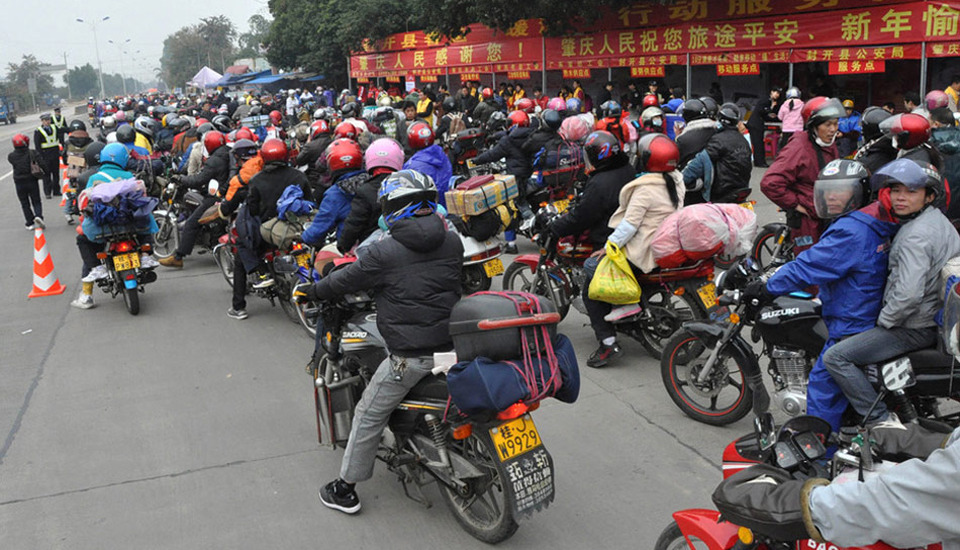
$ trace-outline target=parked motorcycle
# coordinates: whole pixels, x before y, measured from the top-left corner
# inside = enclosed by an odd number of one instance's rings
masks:
[[[144,292],[144,285],[157,281],[157,276],[153,269],[142,269],[140,257],[141,253],[150,253],[150,246],[140,244],[136,233],[119,229],[114,232],[107,232],[102,235],[106,242],[105,251],[96,255],[108,270],[108,277],[97,281],[97,285],[114,299],[118,294],[122,294],[126,308],[131,315],[137,315],[140,311],[139,293]]]
[[[765,272],[778,267],[794,259],[794,244],[791,230],[785,223],[772,223],[764,226],[757,234],[753,243],[751,257],[760,269]]]
[[[159,208],[153,212],[158,226],[158,231],[155,236],[154,253],[159,258],[171,257],[176,251],[180,242],[180,234],[187,219],[203,202],[204,197],[200,192],[190,189],[175,181],[168,181],[161,192]],[[199,255],[213,250],[226,230],[227,222],[217,218],[207,223],[201,225],[195,241],[195,249]],[[220,184],[215,180],[211,180],[207,190],[208,195],[216,195]]]

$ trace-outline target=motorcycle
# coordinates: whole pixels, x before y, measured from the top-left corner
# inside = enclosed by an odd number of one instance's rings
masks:
[[[122,294],[126,308],[131,315],[136,315],[140,312],[139,293],[144,292],[144,285],[157,281],[157,276],[153,269],[141,269],[140,253],[150,253],[150,245],[140,245],[136,233],[119,229],[115,231],[102,234],[106,244],[104,252],[99,252],[97,256],[108,270],[108,277],[97,281],[97,285],[114,299],[118,294]]]
[[[774,269],[794,259],[794,244],[790,227],[783,223],[772,223],[764,226],[757,234],[754,240],[751,254],[751,258],[759,266],[760,270],[766,272],[770,269]]]
[[[492,277],[504,274],[504,266],[501,257],[503,250],[503,243],[499,236],[492,237],[484,241],[480,241],[461,232],[454,227],[461,240],[464,250],[464,260],[461,274],[463,291],[464,295],[490,290],[492,283]]]
[[[717,307],[713,281],[713,264],[711,260],[704,260],[695,264],[674,269],[662,269],[639,277],[642,310],[639,314],[613,323],[617,332],[638,340],[654,358],[660,358],[665,348],[664,343],[687,321],[708,318]],[[583,263],[593,251],[589,244],[581,240],[558,239],[545,229],[547,224],[560,213],[555,203],[540,208],[534,219],[533,232],[541,254],[527,254],[518,256],[507,269],[504,276],[504,289],[524,291],[547,297],[553,302],[562,317],[566,316],[571,305],[585,315],[586,311],[581,297],[585,278]]]
[[[661,376],[668,395],[683,412],[697,421],[718,426],[735,422],[747,415],[754,400],[770,401],[763,379],[759,358],[765,355],[770,361],[767,370],[773,382],[775,405],[792,417],[806,412],[807,377],[828,339],[827,329],[821,317],[821,303],[808,293],[796,292],[775,298],[768,303],[745,299],[741,291],[751,281],[761,276],[760,268],[751,259],[743,259],[718,277],[717,286],[721,294],[718,304],[731,309],[714,320],[688,323],[667,342],[661,362]],[[907,421],[920,417],[950,423],[960,421],[960,414],[941,415],[937,399],[960,399],[960,372],[953,367],[953,358],[934,349],[925,349],[892,359],[914,365],[919,383],[908,393],[891,393],[887,406]],[[762,353],[758,356],[741,333],[746,326],[752,326],[752,343],[763,343]]]
[[[429,508],[431,503],[421,490],[425,485],[436,483],[442,498],[461,527],[472,536],[487,543],[494,544],[510,538],[518,528],[518,521],[548,506],[554,498],[554,464],[529,414],[539,406],[519,403],[499,414],[462,415],[449,400],[445,378],[439,374],[427,376],[413,387],[391,416],[377,456],[399,480],[407,497]],[[350,432],[354,409],[372,375],[388,353],[376,325],[376,314],[371,298],[364,292],[323,304],[321,315],[326,337],[321,340],[325,353],[313,369],[318,441],[323,446],[325,436],[331,448],[344,447]],[[510,319],[505,328],[515,326]]]
[[[200,192],[189,189],[175,181],[171,180],[167,182],[160,194],[160,205],[153,213],[158,226],[158,231],[155,236],[154,253],[159,258],[165,258],[174,255],[180,243],[180,234],[187,219],[205,200]],[[195,248],[199,255],[213,250],[226,230],[227,222],[218,217],[207,223],[201,225],[196,237]],[[213,197],[219,191],[219,182],[212,180],[208,185],[207,193]]]

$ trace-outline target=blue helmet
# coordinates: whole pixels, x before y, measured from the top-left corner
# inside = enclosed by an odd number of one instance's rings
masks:
[[[575,112],[579,112],[581,108],[581,100],[572,97],[566,100],[566,106],[568,111]]]
[[[113,143],[106,145],[100,153],[100,164],[112,164],[122,168],[126,167],[129,159],[129,155],[128,151],[124,145],[119,143]]]

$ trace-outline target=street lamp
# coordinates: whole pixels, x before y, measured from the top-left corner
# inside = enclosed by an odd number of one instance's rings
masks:
[[[98,21],[86,21],[81,18],[76,18],[76,21],[82,23],[86,23],[90,25],[93,31],[95,43],[95,49],[97,58],[98,66],[100,90],[101,98],[105,99],[106,97],[103,81],[102,72],[102,64],[100,59],[99,52],[96,28],[97,24],[106,21],[111,17],[106,16]]]
[[[124,96],[128,95],[127,91],[126,82],[125,72],[123,62],[123,58],[126,52],[123,51],[124,45],[130,42],[132,40],[128,38],[122,42],[118,43],[112,40],[108,40],[108,42],[116,46],[120,55],[121,73],[122,83]]]

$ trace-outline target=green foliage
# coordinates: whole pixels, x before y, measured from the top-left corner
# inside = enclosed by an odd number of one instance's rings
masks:
[[[91,64],[87,63],[85,65],[68,70],[63,80],[68,84],[72,93],[76,96],[92,96],[96,97],[99,96],[99,81],[96,69]]]
[[[238,37],[239,50],[237,54],[237,58],[255,58],[261,55],[261,46],[266,42],[272,22],[260,14],[256,14],[248,19],[249,30]]]
[[[31,96],[28,90],[28,78],[35,78],[37,82],[37,97],[54,91],[53,78],[49,75],[40,74],[40,63],[33,54],[23,56],[20,64],[12,63],[8,64],[6,82],[0,94],[15,100],[21,111],[32,104]]]
[[[163,79],[171,88],[182,86],[205,65],[222,73],[236,58],[236,49],[233,42],[237,37],[237,32],[231,21],[223,15],[202,18],[198,24],[181,28],[164,40],[164,48],[161,60]]]

